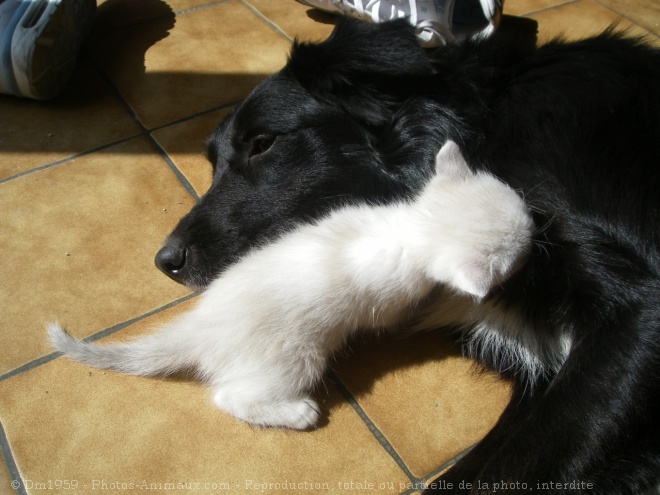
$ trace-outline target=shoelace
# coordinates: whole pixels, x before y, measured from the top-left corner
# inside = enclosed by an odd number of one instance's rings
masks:
[[[447,45],[449,42],[456,43],[456,39],[452,32],[445,26],[437,22],[430,20],[423,20],[415,25],[415,32],[421,46],[434,46]]]
[[[399,4],[407,3],[408,11],[402,10],[398,10],[395,4],[390,5],[390,11],[386,15],[380,16],[381,0],[367,0],[366,6],[362,0],[331,0],[331,3],[337,6],[341,10],[357,18],[367,19],[376,22],[398,18],[402,16],[402,13],[410,16],[410,21],[415,27],[415,31],[419,41],[422,46],[432,46],[445,45],[450,42],[456,42],[456,39],[449,28],[441,23],[433,20],[428,19],[417,21],[417,11],[413,1],[409,4],[407,0],[398,0]]]

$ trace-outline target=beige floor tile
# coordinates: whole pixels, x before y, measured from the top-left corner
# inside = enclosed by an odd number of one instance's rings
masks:
[[[377,488],[368,493],[399,493],[399,486],[408,480],[402,471],[376,440],[355,412],[331,384],[317,393],[329,418],[324,426],[310,433],[252,428],[233,419],[211,405],[209,391],[201,384],[188,381],[135,377],[92,369],[62,357],[0,383],[0,416],[19,471],[26,482],[41,483],[54,479],[73,479],[88,493],[105,481],[108,494],[137,493],[138,489],[130,489],[130,483],[216,483],[230,494],[257,491],[255,483],[315,483],[329,483],[327,493],[338,493],[340,483],[373,482]],[[112,341],[143,333],[146,329],[190,308],[192,301],[133,325],[112,336]],[[291,489],[279,489],[276,485],[269,493],[292,493]],[[200,489],[188,493],[219,493],[215,490]],[[298,493],[312,493],[316,490],[303,490]]]
[[[436,483],[437,478],[447,472],[451,466],[444,467],[445,468],[433,473],[417,483],[422,485],[423,488],[437,488],[441,486],[446,490],[449,490],[457,488],[452,484],[450,487],[448,483],[443,485],[443,481],[441,480]]]
[[[271,0],[246,0],[249,4],[261,14],[267,18],[291,39],[310,40],[325,40],[331,32],[337,17],[293,0],[275,2]]]
[[[0,96],[0,139],[0,201],[5,212],[0,218],[0,250],[7,261],[0,296],[4,314],[0,327],[0,375],[51,351],[42,324],[57,317],[78,338],[140,316],[190,293],[155,270],[152,259],[165,235],[194,203],[146,138],[135,139],[56,166],[2,182],[7,178],[141,133],[121,102],[119,92],[149,130],[171,123],[152,134],[200,195],[208,188],[211,170],[203,155],[205,139],[226,111],[205,112],[241,98],[261,79],[283,66],[291,43],[285,38],[322,39],[331,31],[333,19],[292,0],[229,0],[221,3],[204,0],[100,0],[93,36],[66,92],[59,98],[45,103]],[[209,390],[196,382],[131,377],[92,369],[60,358],[0,380],[0,420],[22,479],[33,484],[28,494],[46,493],[33,483],[72,479],[89,490],[96,483],[211,482],[226,493],[245,493],[247,482],[330,483],[329,493],[339,493],[338,483],[373,483],[373,490],[346,489],[342,493],[398,493],[405,489],[417,490],[331,382],[316,394],[323,402],[324,420],[319,430],[305,433],[251,429],[211,407]],[[413,474],[430,482],[439,468],[484,435],[497,418],[509,397],[509,387],[488,374],[479,374],[440,337],[429,334],[402,340],[389,339],[359,345],[335,366],[340,380]],[[504,13],[538,20],[540,41],[565,33],[570,40],[599,32],[621,16],[634,33],[658,32],[659,3],[645,0],[506,0]],[[113,341],[139,334],[193,306],[194,299],[134,323],[104,340]],[[14,493],[5,465],[0,470],[0,494]],[[139,493],[116,486],[98,493]],[[118,90],[111,89],[94,64],[99,66]]]
[[[503,10],[504,14],[517,16],[524,15],[554,7],[570,2],[575,0],[505,0]]]
[[[193,201],[144,137],[111,148],[0,184],[0,199],[7,214],[0,217],[0,243],[6,264],[3,282],[0,286],[0,304],[4,311],[0,334],[0,348],[4,349],[0,362],[1,374],[51,351],[44,338],[43,324],[58,319],[80,337],[135,317],[190,293],[162,275],[153,265],[153,257],[165,237],[178,220],[192,206]]]
[[[12,485],[13,480],[8,471],[6,465],[5,461],[0,453],[0,493],[5,494],[10,494],[15,492],[14,488]]]
[[[154,137],[167,153],[170,158],[191,184],[199,196],[206,192],[210,186],[212,177],[212,168],[206,157],[206,142],[213,130],[221,120],[231,109],[223,109],[184,122],[159,129],[153,133]]]
[[[150,22],[127,28],[113,30],[93,36],[89,44],[94,57],[115,84],[146,127],[153,128],[243,98],[258,82],[284,65],[291,43],[274,31],[247,7],[237,1],[231,0],[226,2],[193,11],[179,16]]]
[[[27,170],[65,158],[140,133],[140,128],[129,115],[120,101],[85,58],[79,61],[78,67],[64,93],[54,100],[47,102],[42,102],[0,95],[0,113],[2,120],[0,127],[0,180],[19,174]]]
[[[510,394],[509,385],[490,374],[476,372],[473,362],[463,357],[440,335],[431,333],[403,339],[385,338],[380,342],[358,346],[348,359],[342,359],[337,366],[337,375],[350,391],[369,417],[389,441],[415,476],[421,477],[445,463],[482,438],[495,423],[508,401]]]
[[[97,10],[93,28],[96,33],[137,24],[174,15],[183,11],[196,8],[213,3],[211,0],[141,0],[137,2],[133,0],[97,0]]]
[[[554,9],[546,10],[529,16],[539,22],[538,37],[540,43],[561,36],[568,40],[574,40],[598,34],[615,22],[620,29],[629,29],[632,35],[645,35],[647,32],[619,15],[599,4],[594,0],[578,0],[578,1],[560,6]]]
[[[641,26],[653,33],[660,36],[660,3],[656,0],[598,0],[600,4],[605,6],[624,16],[628,19]]]

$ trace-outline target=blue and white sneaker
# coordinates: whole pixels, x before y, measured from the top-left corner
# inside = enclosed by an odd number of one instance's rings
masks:
[[[68,80],[75,67],[82,42],[89,33],[92,25],[96,6],[95,0],[0,0],[0,93],[42,100],[52,98],[60,92]]]
[[[472,37],[488,37],[494,32],[500,21],[503,0],[298,0],[299,2],[327,12],[351,16],[373,22],[380,22],[400,18],[407,18],[414,27],[421,46],[428,48],[454,43],[458,43]]]

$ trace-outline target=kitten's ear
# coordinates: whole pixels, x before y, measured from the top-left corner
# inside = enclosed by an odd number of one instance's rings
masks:
[[[466,161],[458,146],[454,141],[447,140],[436,156],[436,175],[441,178],[456,180],[457,179],[466,179],[472,175],[472,173],[468,166]]]

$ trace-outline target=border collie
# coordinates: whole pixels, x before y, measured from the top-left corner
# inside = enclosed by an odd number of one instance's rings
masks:
[[[404,20],[374,25],[346,20],[322,43],[296,43],[286,66],[257,87],[218,127],[208,143],[214,178],[210,190],[180,222],[156,257],[156,264],[170,277],[191,287],[208,288],[196,310],[155,336],[119,346],[97,347],[77,343],[53,325],[51,335],[59,349],[90,364],[141,374],[165,373],[193,365],[214,387],[214,402],[236,416],[254,423],[306,428],[314,424],[319,412],[307,394],[323,367],[326,351],[338,348],[347,333],[362,327],[451,329],[469,355],[514,381],[512,400],[490,433],[428,489],[428,493],[491,493],[506,485],[506,493],[640,494],[659,488],[660,466],[660,50],[612,31],[577,42],[554,41],[538,47],[519,46],[499,36],[424,52]],[[478,194],[457,198],[451,185],[483,179],[500,192],[484,204]],[[265,365],[273,368],[271,382],[244,385],[240,379],[245,370],[261,371]],[[435,177],[436,154],[442,147],[457,177],[444,183],[441,161]],[[224,367],[206,356],[234,354],[241,358]],[[209,337],[194,353],[183,351],[196,334]],[[212,308],[227,297],[234,304],[228,317]],[[457,143],[471,172],[461,171],[462,163],[449,140]],[[512,207],[512,189],[524,200],[525,208]],[[286,360],[292,351],[297,355],[293,376]],[[211,329],[221,325],[228,338],[219,340]],[[255,294],[244,284],[260,279]],[[249,342],[255,354],[239,352]],[[534,227],[524,221],[529,209]]]

